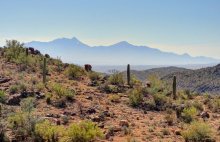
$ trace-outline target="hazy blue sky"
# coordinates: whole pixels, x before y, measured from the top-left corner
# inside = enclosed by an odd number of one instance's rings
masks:
[[[5,39],[17,39],[24,42],[35,40],[46,41],[61,37],[76,37],[86,44],[93,45],[109,45],[119,41],[125,40],[136,45],[145,45],[160,49],[164,51],[171,51],[181,54],[186,52],[194,56],[199,55],[204,55],[219,58],[220,50],[220,0],[0,0],[0,45],[4,45]]]

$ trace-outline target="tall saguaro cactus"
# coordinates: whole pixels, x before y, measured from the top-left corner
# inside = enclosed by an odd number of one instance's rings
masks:
[[[177,95],[176,97],[177,93],[176,95],[177,92],[176,85],[176,76],[173,76],[173,99],[176,99]]]
[[[46,81],[46,57],[44,57],[43,66],[43,82],[45,85]]]
[[[128,64],[127,67],[127,84],[130,85],[130,81],[131,77],[130,74],[130,64]]]

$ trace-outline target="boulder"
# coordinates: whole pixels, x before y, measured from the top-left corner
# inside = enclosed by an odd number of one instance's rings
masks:
[[[204,111],[200,113],[200,115],[203,119],[207,119],[211,117],[210,116],[208,112],[206,111]]]
[[[0,77],[0,84],[6,83],[10,81],[12,79],[8,78],[4,78]]]
[[[96,113],[96,109],[92,108],[89,108],[86,112],[86,113],[91,114],[92,114]]]
[[[85,64],[84,66],[86,71],[88,72],[92,71],[92,66],[89,64]]]
[[[15,95],[13,96],[12,96],[8,99],[7,104],[8,105],[10,105],[15,106],[20,105],[21,100],[21,96],[19,95]]]

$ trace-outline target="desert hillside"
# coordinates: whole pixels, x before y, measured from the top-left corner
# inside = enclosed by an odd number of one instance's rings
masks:
[[[129,65],[127,77],[125,80],[123,74],[116,72],[110,76],[106,76],[91,70],[91,66],[87,65],[85,69],[76,65],[64,63],[61,60],[50,58],[49,54],[43,55],[39,51],[32,48],[27,48],[22,44],[14,40],[7,42],[4,48],[0,48],[0,134],[0,142],[6,142],[10,141],[17,142],[89,142],[93,141],[102,142],[106,142],[110,141],[117,142],[146,142],[150,141],[155,142],[216,142],[220,141],[220,97],[214,95],[193,93],[189,91],[182,91],[178,89],[178,82],[179,74],[177,74],[177,86],[175,82],[165,82],[152,75],[148,77],[148,82],[145,84],[140,81],[130,74]],[[219,76],[214,70],[207,68],[207,79],[212,74]],[[193,82],[189,82],[189,84],[193,87]],[[210,78],[209,82],[213,82]]]
[[[181,90],[189,90],[193,92],[201,93],[205,93],[218,94],[220,90],[220,64],[217,65],[212,67],[208,67],[194,70],[176,67],[167,67],[155,68],[142,71],[131,70],[131,74],[137,77],[137,79],[141,80],[142,81],[147,81],[150,76],[155,75],[165,81],[169,83],[172,83],[173,77],[174,75],[177,76],[177,87]],[[123,73],[126,78],[126,72],[123,72]]]

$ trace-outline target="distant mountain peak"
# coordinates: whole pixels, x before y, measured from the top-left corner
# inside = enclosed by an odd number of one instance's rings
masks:
[[[183,53],[185,54],[182,54],[182,56],[189,57],[191,56],[187,53]]]
[[[112,45],[114,46],[133,46],[133,45],[126,41],[123,41],[119,42],[115,44]]]

